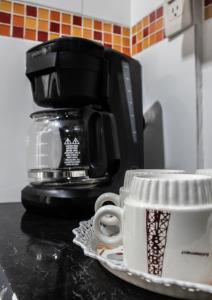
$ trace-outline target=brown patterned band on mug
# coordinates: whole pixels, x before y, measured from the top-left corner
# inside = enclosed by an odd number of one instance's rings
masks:
[[[159,276],[162,276],[164,256],[166,247],[167,235],[169,224],[171,214],[167,211],[147,209],[146,212],[146,222],[147,244],[147,251],[148,269],[148,273]]]

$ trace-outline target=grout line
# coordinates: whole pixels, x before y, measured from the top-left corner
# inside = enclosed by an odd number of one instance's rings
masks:
[[[11,8],[11,15],[10,30],[10,35],[12,38],[13,30],[13,22],[14,10],[14,6],[12,1],[11,3],[12,7]]]

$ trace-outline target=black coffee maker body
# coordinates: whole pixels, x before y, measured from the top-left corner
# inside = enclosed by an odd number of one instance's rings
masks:
[[[32,126],[27,140],[28,148],[28,171],[29,185],[22,190],[22,203],[27,210],[50,215],[80,217],[88,216],[94,214],[94,203],[99,195],[106,192],[118,192],[123,183],[124,175],[127,169],[143,168],[143,124],[141,78],[141,66],[137,61],[118,52],[105,48],[101,45],[94,42],[78,38],[61,38],[34,47],[27,52],[27,67],[26,74],[31,83],[34,101],[37,105],[49,108],[32,114]]]

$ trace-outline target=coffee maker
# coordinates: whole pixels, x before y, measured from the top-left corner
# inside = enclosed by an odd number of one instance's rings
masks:
[[[111,49],[105,48],[100,44],[85,39],[70,37],[66,37],[46,42],[34,47],[27,52],[26,63],[26,74],[31,84],[34,102],[39,106],[46,108],[31,114],[32,123],[27,142],[29,184],[22,191],[22,203],[27,210],[44,214],[62,216],[85,216],[93,214],[95,200],[101,194],[107,192],[118,192],[123,183],[124,175],[127,169],[143,168],[143,124],[141,78],[141,67],[138,61]]]

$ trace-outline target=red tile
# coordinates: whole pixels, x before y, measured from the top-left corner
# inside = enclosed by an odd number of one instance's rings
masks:
[[[150,16],[150,23],[154,22],[156,18],[156,14],[155,11],[151,13]]]
[[[53,32],[59,33],[60,31],[60,24],[58,23],[51,22],[50,25],[50,31]]]
[[[132,39],[133,46],[135,43],[136,45],[137,40],[136,35],[134,35]]]
[[[114,25],[113,28],[113,32],[117,34],[121,34],[121,27],[117,25]]]
[[[102,40],[102,33],[100,32],[94,31],[94,39],[97,40]]]
[[[11,19],[11,15],[7,13],[0,12],[0,21],[1,23],[5,23],[10,24]]]
[[[112,45],[110,44],[105,43],[104,46],[104,47],[108,48],[112,48]]]
[[[143,29],[143,36],[146,37],[148,36],[149,32],[149,28],[147,27]]]
[[[207,6],[211,4],[212,4],[212,0],[205,0],[205,6]]]
[[[23,28],[17,27],[13,27],[13,37],[23,38]]]
[[[76,25],[81,26],[82,24],[82,18],[78,16],[73,16],[73,24]]]
[[[39,31],[38,34],[38,39],[39,41],[43,41],[43,42],[48,40],[48,33],[46,32]]]
[[[37,8],[32,6],[27,6],[26,9],[27,16],[37,17]]]
[[[157,9],[156,14],[157,19],[162,17],[163,15],[163,7],[161,7]]]

